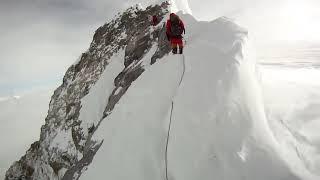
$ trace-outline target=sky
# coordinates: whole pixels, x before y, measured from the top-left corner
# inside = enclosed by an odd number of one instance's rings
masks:
[[[96,28],[104,22],[106,18],[113,15],[107,11],[103,13],[103,8],[99,8],[95,9],[95,7],[101,7],[97,1],[94,6],[90,6],[84,1],[72,1],[26,0],[28,1],[12,0],[8,1],[0,0],[0,22],[1,26],[0,31],[0,52],[1,56],[0,65],[0,96],[7,95],[12,95],[18,92],[27,90],[32,86],[40,86],[55,83],[61,79],[68,66],[72,64],[89,46],[91,39]]]
[[[117,11],[122,10],[131,5],[140,2],[149,2],[146,0],[120,0],[116,1],[106,0],[93,0],[89,1],[83,0],[0,0],[0,55],[0,97],[7,96],[12,96],[29,90],[35,87],[41,86],[58,85],[68,67],[88,48],[95,30],[113,17]],[[193,14],[198,20],[212,20],[221,16],[226,16],[234,19],[241,25],[245,27],[249,30],[249,36],[259,44],[263,44],[279,42],[292,43],[298,43],[301,41],[309,41],[316,42],[320,41],[320,24],[317,22],[320,17],[320,1],[316,0],[203,0],[188,0]]]
[[[44,123],[44,120],[47,114],[51,93],[54,87],[48,87],[50,88],[38,89],[30,94],[25,94],[22,98],[17,97],[9,99],[0,99],[0,120],[1,124],[0,129],[0,140],[1,144],[0,153],[0,179],[3,180],[4,173],[12,163],[17,160],[21,157],[34,141],[38,140],[39,138],[41,127]],[[10,140],[7,138],[10,137]]]
[[[247,28],[252,35],[257,39],[258,43],[273,43],[277,42],[300,43],[303,41],[320,41],[320,37],[319,33],[320,27],[318,21],[320,17],[320,1],[316,0],[226,0],[222,1],[216,0],[212,0],[205,2],[206,5],[204,6],[196,1],[190,0],[190,5],[195,16],[201,19],[209,19],[216,18],[222,15],[235,19],[239,24]]]
[[[88,48],[95,30],[113,17],[118,10],[122,10],[130,5],[142,1],[140,0],[38,0],[0,0],[0,108],[0,122],[7,131],[2,131],[2,137],[14,132],[17,144],[6,142],[5,146],[14,149],[15,154],[6,159],[6,167],[19,154],[27,150],[16,146],[27,146],[38,137],[39,132],[48,108],[48,103],[54,90],[62,81],[63,76],[68,67]],[[254,40],[257,44],[300,43],[301,40],[316,43],[320,42],[320,30],[318,21],[320,17],[320,0],[314,0],[188,0],[193,14],[198,20],[212,20],[221,16],[226,16],[234,19],[249,30],[249,37]],[[4,164],[0,164],[0,177],[2,170]],[[16,96],[13,99],[6,96]],[[27,136],[20,136],[21,132]]]

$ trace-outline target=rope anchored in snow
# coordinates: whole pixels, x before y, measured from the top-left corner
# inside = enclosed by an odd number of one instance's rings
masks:
[[[165,159],[166,175],[166,180],[168,180],[168,146],[170,134],[171,129],[172,117],[174,105],[174,103],[172,100],[171,105],[170,119],[169,126],[167,135],[167,139],[165,153]]]
[[[185,68],[186,64],[185,66],[185,57],[182,53],[183,61],[183,72],[181,78],[179,82],[179,88],[183,80],[185,73],[186,66]]]
[[[172,99],[171,105],[170,118],[168,130],[167,137],[165,153],[165,168],[167,169],[165,169],[166,180],[169,180],[168,175],[168,147],[170,135],[172,121],[172,117],[174,108],[174,102]],[[181,78],[179,82],[179,86],[178,86],[179,88],[183,80],[185,73],[185,57],[186,56],[182,55],[183,59],[183,72]]]

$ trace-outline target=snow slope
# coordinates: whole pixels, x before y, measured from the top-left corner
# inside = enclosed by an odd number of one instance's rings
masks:
[[[86,180],[99,178],[120,180],[131,179],[160,179],[191,180],[197,179],[256,180],[280,179],[284,180],[307,179],[317,179],[317,175],[312,174],[302,163],[290,164],[290,157],[286,156],[287,151],[281,147],[267,121],[257,76],[255,64],[255,59],[250,56],[250,49],[247,37],[247,31],[241,28],[226,18],[221,18],[211,22],[198,22],[189,15],[183,15],[182,19],[186,21],[188,34],[184,56],[178,55],[168,55],[154,65],[149,67],[132,85],[116,106],[111,115],[105,119],[94,136],[95,140],[104,140],[103,144],[94,159],[92,164],[80,179]]]
[[[261,68],[263,84],[262,85],[269,124],[272,129],[279,144],[286,152],[286,156],[291,166],[297,166],[302,165],[307,168],[310,172],[319,176],[320,168],[320,161],[319,144],[320,140],[319,131],[320,126],[319,121],[320,114],[318,110],[319,108],[319,99],[320,97],[318,92],[319,86],[317,80],[320,76],[320,72],[319,69],[287,66],[281,67],[268,65]]]
[[[185,55],[168,55],[168,43],[165,36],[165,29],[162,23],[168,18],[167,3],[142,10],[134,6],[111,22],[99,28],[96,32],[89,52],[83,54],[81,60],[68,69],[62,85],[55,92],[50,104],[49,113],[46,123],[42,128],[40,141],[34,143],[23,158],[9,169],[6,175],[6,179],[94,179],[139,180],[143,179],[190,180],[198,179],[255,180],[279,179],[284,180],[315,180],[319,178],[318,172],[319,164],[312,159],[317,153],[316,145],[317,141],[316,133],[307,134],[305,128],[298,132],[292,131],[293,126],[270,115],[266,115],[255,62],[248,38],[248,32],[230,20],[223,17],[211,22],[198,22],[190,15],[181,15],[187,26]],[[150,14],[160,14],[162,21],[158,26],[151,28],[145,21]],[[187,4],[182,4],[182,11],[187,10]],[[303,132],[306,136],[299,136]]]
[[[88,172],[83,175],[82,179],[106,177],[106,179],[163,179],[164,173],[164,163],[163,159],[166,135],[167,124],[166,119],[170,106],[171,100],[176,92],[178,82],[182,73],[182,60],[178,56],[173,58],[167,58],[163,61],[153,66],[136,82],[119,103],[109,118],[105,119],[98,131],[95,138],[104,139],[104,145],[99,151],[94,161],[90,167]],[[167,69],[169,73],[164,73],[163,69]],[[97,176],[98,173],[102,176]]]

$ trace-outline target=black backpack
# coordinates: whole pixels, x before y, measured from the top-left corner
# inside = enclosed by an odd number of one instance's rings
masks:
[[[177,38],[181,38],[183,33],[183,28],[180,22],[180,20],[178,16],[174,16],[170,21],[171,21],[171,34],[172,36]]]

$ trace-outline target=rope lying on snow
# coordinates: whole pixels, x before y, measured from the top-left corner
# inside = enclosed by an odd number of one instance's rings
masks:
[[[165,165],[166,169],[165,174],[166,172],[165,176],[166,174],[166,180],[170,180],[168,178],[168,147],[170,136],[171,126],[172,122],[172,118],[174,107],[174,102],[172,99],[171,106],[170,117],[169,126],[168,130],[166,143],[165,156]],[[179,88],[183,80],[185,73],[185,57],[186,56],[182,55],[183,59],[183,72],[181,78],[179,82],[179,86],[178,86]]]
[[[174,103],[172,100],[171,106],[170,119],[168,131],[167,138],[166,146],[165,155],[165,159],[166,175],[166,180],[168,180],[168,146],[170,134],[171,129],[172,117],[174,105]]]

